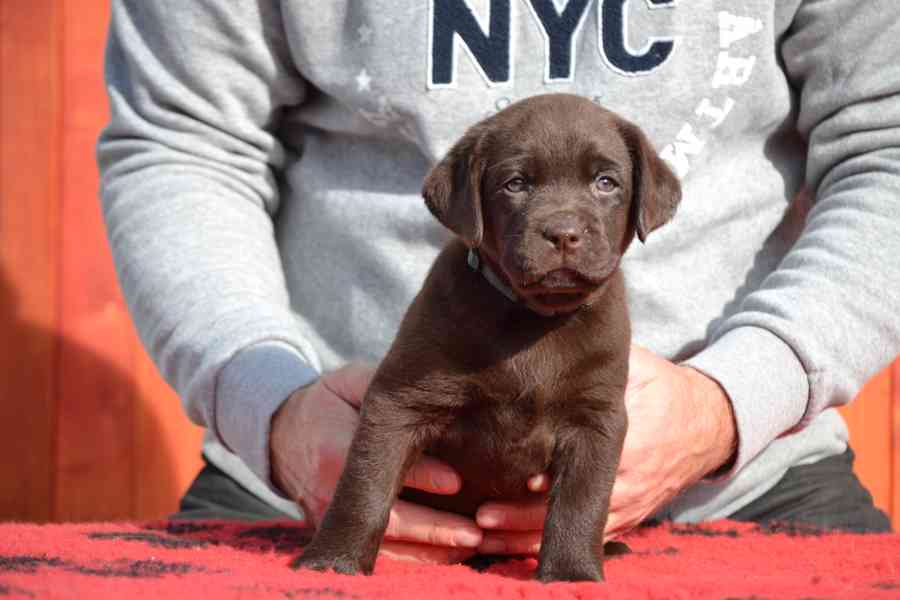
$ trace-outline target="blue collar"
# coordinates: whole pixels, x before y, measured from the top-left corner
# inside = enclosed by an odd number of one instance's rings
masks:
[[[518,302],[518,298],[513,290],[503,282],[486,261],[481,260],[477,249],[470,248],[468,254],[467,261],[470,268],[477,272],[480,272],[485,279],[497,290],[505,297],[512,302]]]

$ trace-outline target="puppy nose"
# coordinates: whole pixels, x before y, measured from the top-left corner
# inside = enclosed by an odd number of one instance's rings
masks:
[[[575,250],[582,245],[583,237],[583,226],[575,215],[569,214],[563,214],[549,220],[545,225],[542,231],[543,237],[552,244],[559,251],[563,252]]]

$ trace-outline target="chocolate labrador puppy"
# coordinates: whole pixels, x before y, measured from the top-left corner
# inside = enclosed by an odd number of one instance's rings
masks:
[[[547,471],[552,477],[537,576],[543,581],[602,580],[603,530],[627,425],[624,398],[631,335],[619,262],[636,233],[641,241],[672,217],[681,198],[679,183],[637,127],[592,102],[576,96],[556,94],[528,98],[473,126],[426,177],[422,195],[434,216],[458,236],[442,250],[403,321],[395,341],[377,371],[362,404],[361,419],[333,499],[314,538],[294,566],[345,573],[371,573],[392,506],[409,467],[423,452],[445,461],[460,473],[464,486],[456,496],[442,496],[407,490],[403,497],[441,509],[471,516],[485,500],[526,500],[528,477]]]

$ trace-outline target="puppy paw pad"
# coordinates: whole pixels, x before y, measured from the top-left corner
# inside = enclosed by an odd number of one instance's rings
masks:
[[[292,561],[290,565],[293,569],[308,569],[322,572],[329,571],[333,571],[340,574],[350,575],[354,575],[365,572],[357,561],[344,557],[320,557],[304,554]]]

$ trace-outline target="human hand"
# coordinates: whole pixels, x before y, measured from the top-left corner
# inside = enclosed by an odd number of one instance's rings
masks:
[[[632,346],[626,401],[629,424],[612,498],[609,517],[606,528],[606,538],[612,538],[631,529],[649,517],[683,490],[730,462],[736,448],[736,428],[730,400],[717,382],[690,367],[677,365],[639,346]]]
[[[301,506],[306,517],[316,526],[320,523],[334,492],[359,420],[359,409],[374,372],[371,367],[360,364],[351,364],[327,374],[313,384],[294,392],[273,417],[270,438],[271,470],[273,483]],[[471,519],[403,501],[398,499],[392,508],[380,553],[393,558],[436,563],[460,562],[473,554],[482,537],[482,532]],[[440,494],[454,494],[462,487],[459,475],[446,464],[431,457],[423,456],[407,473],[405,486]]]
[[[734,451],[736,439],[734,419],[727,395],[717,383],[694,369],[674,364],[641,347],[632,346],[625,399],[629,426],[611,499],[604,539],[612,539],[632,528],[654,513],[681,491],[728,462]],[[518,504],[491,502],[481,506],[475,520],[486,532],[479,551],[486,553],[534,554],[539,551],[547,499],[542,497],[530,502]],[[546,490],[549,476],[540,473],[527,483],[531,491]]]

